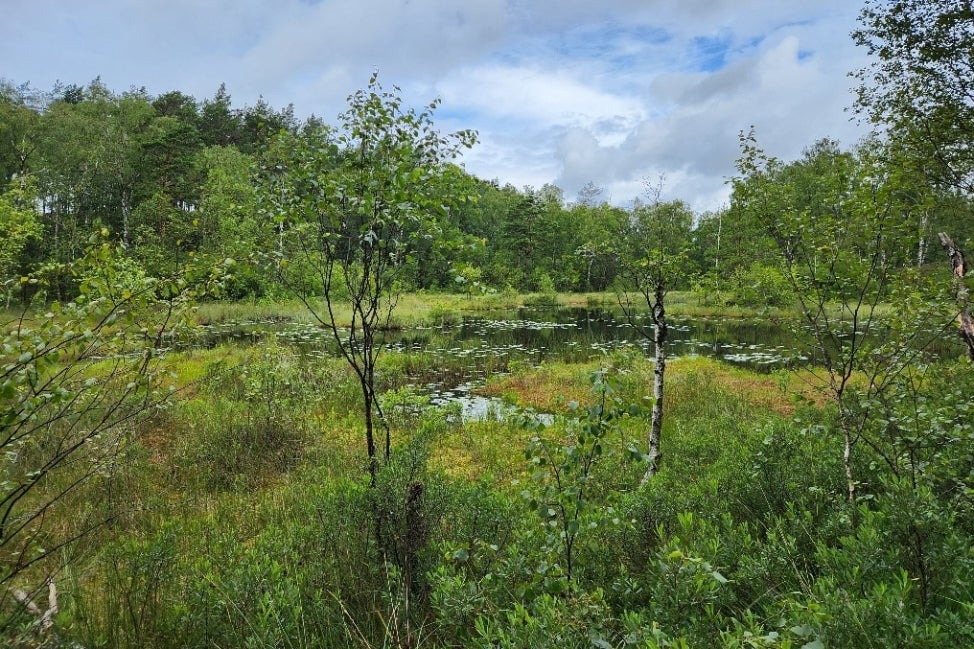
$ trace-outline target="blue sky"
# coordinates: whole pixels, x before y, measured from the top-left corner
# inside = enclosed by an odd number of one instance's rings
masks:
[[[471,127],[480,133],[480,144],[463,158],[467,168],[479,176],[521,186],[560,185],[570,201],[588,181],[604,188],[603,197],[622,205],[643,194],[646,182],[663,178],[664,198],[683,198],[699,211],[717,208],[727,200],[726,179],[733,175],[740,131],[755,126],[760,142],[773,154],[790,160],[818,139],[829,136],[851,146],[865,132],[846,110],[852,103],[850,72],[866,62],[849,37],[861,5],[860,0],[281,0],[5,0],[4,38],[0,40],[0,77],[46,90],[57,81],[84,84],[97,77],[117,92],[143,85],[153,95],[178,89],[204,100],[225,82],[236,106],[255,103],[260,95],[277,108],[292,103],[299,117],[314,113],[330,121],[342,111],[344,99],[378,69],[383,83],[400,85],[409,101],[421,106],[441,96],[438,122],[445,131]]]

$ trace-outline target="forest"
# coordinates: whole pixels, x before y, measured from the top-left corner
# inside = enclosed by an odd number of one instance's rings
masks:
[[[970,4],[944,0],[867,1],[852,38],[872,56],[870,66],[853,72],[856,116],[874,128],[862,142],[810,141],[796,160],[780,160],[763,149],[760,131],[744,128],[727,207],[695,214],[688,201],[661,200],[664,178],[646,178],[644,194],[627,206],[612,205],[593,182],[571,198],[555,185],[517,188],[467,173],[462,154],[478,142],[475,131],[441,133],[435,121],[439,100],[414,108],[377,72],[334,120],[295,117],[293,107],[235,106],[223,85],[210,98],[109,89],[100,80],[44,90],[0,80],[0,637],[9,647],[759,647],[974,647],[974,343],[969,256],[974,250],[974,21]],[[551,337],[541,313],[567,306],[610,314],[641,343],[524,357],[510,345],[430,351],[429,341],[472,320],[497,329],[519,317]],[[672,350],[673,335],[690,320],[759,322],[789,332],[796,356],[770,370]],[[485,417],[467,417],[456,403],[436,403],[428,385],[466,386],[498,406]]]

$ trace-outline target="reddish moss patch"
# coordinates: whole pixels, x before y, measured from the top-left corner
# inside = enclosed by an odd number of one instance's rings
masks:
[[[492,380],[482,389],[482,393],[488,396],[499,397],[520,406],[533,408],[540,411],[558,413],[567,412],[568,408],[567,404],[573,400],[583,404],[592,398],[590,375],[599,368],[596,364],[575,365],[557,364],[550,366],[546,365],[529,371],[501,377]]]
[[[712,359],[700,357],[675,359],[667,367],[667,381],[675,390],[693,374],[703,375],[722,390],[739,396],[757,408],[787,416],[793,413],[798,403],[808,401],[820,405],[825,402],[823,382],[805,373],[791,372],[773,375],[762,374],[731,366]],[[592,400],[590,376],[599,366],[595,363],[578,365],[557,364],[492,380],[481,390],[485,395],[503,398],[520,406],[529,407],[546,412],[560,413],[567,411],[567,403],[573,400],[583,404]],[[647,361],[637,363],[632,372],[643,377],[647,394],[651,393],[653,365]]]

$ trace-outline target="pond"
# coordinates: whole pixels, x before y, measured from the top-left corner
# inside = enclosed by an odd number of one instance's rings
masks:
[[[471,359],[471,363],[516,360],[537,364],[546,360],[582,361],[620,349],[636,350],[652,355],[652,327],[648,314],[635,313],[635,327],[628,322],[621,310],[573,308],[525,308],[514,311],[464,316],[460,319],[388,333],[386,349],[392,352],[409,353],[427,353]],[[782,324],[766,320],[719,318],[669,318],[668,357],[691,356],[712,356],[731,363],[765,371],[806,361],[792,332]],[[232,322],[203,326],[191,345],[208,347],[224,342],[256,343],[271,335],[282,343],[306,347],[319,353],[334,346],[329,334],[317,325],[282,321]]]
[[[438,404],[459,402],[467,419],[503,415],[504,405],[475,393],[476,388],[489,374],[506,371],[516,364],[535,365],[548,361],[582,362],[622,349],[652,356],[654,343],[638,330],[653,336],[648,314],[636,314],[633,327],[620,309],[550,308],[524,308],[514,311],[467,315],[437,324],[388,333],[387,352],[431,355],[433,370],[416,377],[416,387]],[[765,371],[806,361],[793,334],[779,323],[756,319],[700,318],[671,318],[668,339],[667,357],[712,356],[727,362]],[[232,340],[247,345],[273,336],[280,342],[306,348],[312,355],[337,353],[330,336],[318,326],[291,322],[236,322],[204,327],[196,344],[207,346]]]
[[[435,347],[445,339],[450,341],[449,352],[473,357],[506,356],[525,359],[535,363],[547,360],[579,361],[621,349],[639,350],[652,355],[652,326],[648,314],[636,314],[634,328],[621,311],[606,309],[524,309],[515,313],[501,314],[497,317],[469,316],[459,323],[405,332],[391,345],[391,349],[412,350],[427,350],[431,344]],[[796,342],[787,329],[777,324],[752,320],[714,319],[673,319],[669,321],[668,356],[704,355],[755,368],[773,368],[804,360],[796,351]]]

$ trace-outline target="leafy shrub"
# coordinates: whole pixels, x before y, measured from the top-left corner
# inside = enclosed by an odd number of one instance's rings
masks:
[[[746,268],[739,268],[735,271],[731,284],[733,291],[735,303],[747,306],[784,306],[790,303],[794,296],[791,286],[787,279],[778,268],[756,263]]]
[[[206,401],[197,400],[185,403],[181,408],[182,417],[194,431],[193,435],[177,442],[177,466],[190,470],[185,479],[211,489],[255,488],[268,478],[293,468],[301,458],[311,422],[307,413],[322,396],[315,388],[321,381],[310,364],[290,348],[268,347],[262,350],[259,355],[232,371],[220,369],[211,375],[210,396]]]

